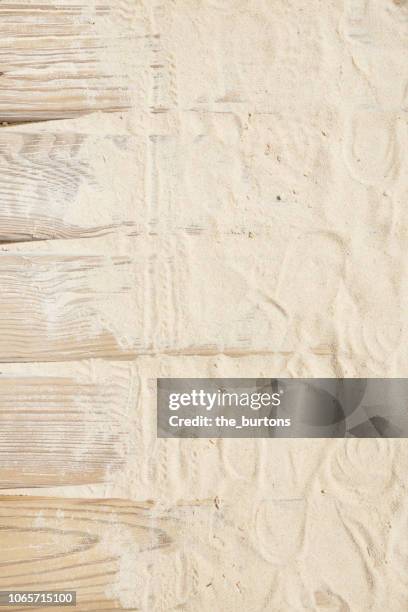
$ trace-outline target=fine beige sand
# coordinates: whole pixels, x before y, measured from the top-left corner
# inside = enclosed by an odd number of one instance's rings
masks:
[[[40,94],[20,113],[5,111],[4,119],[36,120],[45,116],[51,121],[2,126],[0,136],[0,192],[7,202],[1,211],[0,398],[13,396],[20,415],[34,414],[29,431],[21,419],[10,434],[8,400],[0,399],[3,448],[20,448],[17,458],[6,454],[0,474],[0,526],[14,518],[16,531],[23,529],[33,550],[60,550],[57,561],[47,561],[36,588],[79,588],[79,609],[208,612],[405,612],[408,608],[408,550],[407,443],[404,439],[290,440],[157,440],[155,378],[160,377],[404,377],[408,375],[407,310],[407,220],[408,1],[399,0],[117,0],[119,17],[112,20],[93,2],[75,17],[80,38],[94,19],[98,36],[110,42],[100,53],[90,46],[104,66],[96,93],[71,101],[54,92],[50,107],[43,107]],[[1,589],[32,584],[18,568],[26,549],[0,557],[8,572],[0,581]],[[13,536],[0,536],[1,548],[13,551]],[[127,102],[119,95],[126,72]],[[37,577],[37,556],[28,570]],[[20,495],[30,496],[28,513]],[[88,73],[79,73],[89,89]],[[8,93],[0,106],[10,107]]]

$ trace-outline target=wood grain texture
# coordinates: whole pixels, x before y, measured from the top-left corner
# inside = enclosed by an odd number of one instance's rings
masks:
[[[0,376],[0,488],[14,488],[109,483],[120,473],[124,466],[129,449],[129,432],[130,428],[128,410],[130,382],[125,370],[112,367],[103,381],[100,375],[87,380],[82,377],[64,375],[65,365],[58,364],[61,376]]]
[[[6,362],[25,361],[61,361],[81,358],[102,357],[125,358],[134,355],[139,342],[138,335],[141,326],[138,322],[142,307],[138,309],[131,262],[127,257],[95,256],[71,256],[1,255],[0,260],[0,285],[2,289],[0,299],[0,361]],[[120,304],[124,310],[123,316],[117,317]]]
[[[0,121],[19,122],[71,117],[95,110],[116,111],[129,107],[128,85],[129,81],[122,54],[130,37],[128,26],[131,16],[132,3],[126,0],[118,0],[114,3],[87,2],[44,0],[33,2],[26,0],[0,3]]]
[[[208,507],[198,508],[193,504],[163,512],[156,510],[152,505],[116,500],[89,500],[23,497],[0,497],[0,537],[1,557],[0,590],[77,590],[77,611],[124,609],[132,610],[141,609],[157,610],[173,609],[194,596],[205,576],[195,576],[195,552],[211,513]],[[189,567],[193,575],[183,574]],[[43,609],[52,610],[59,608],[50,607]],[[157,565],[152,567],[153,557]]]
[[[0,130],[0,242],[7,242],[86,237],[109,233],[117,228],[132,225],[132,203],[134,208],[137,197],[133,189],[125,189],[130,163],[142,153],[133,139],[126,136],[99,136],[71,131],[68,126],[65,132],[16,132],[14,128]],[[106,161],[113,156],[117,163],[114,168]],[[141,186],[136,175],[135,188]]]

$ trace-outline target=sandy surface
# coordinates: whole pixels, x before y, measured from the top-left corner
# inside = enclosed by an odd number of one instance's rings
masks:
[[[180,584],[183,576],[198,576],[194,598],[160,599],[160,587],[155,590],[157,609],[240,610],[286,612],[308,610],[401,612],[408,607],[405,470],[407,447],[405,440],[155,441],[153,421],[149,433],[146,426],[154,410],[153,379],[158,376],[407,376],[404,314],[407,302],[406,263],[407,65],[408,4],[391,0],[299,1],[185,1],[161,4],[150,11],[151,28],[162,35],[154,54],[161,66],[154,75],[151,103],[159,112],[150,120],[149,141],[148,223],[161,238],[154,267],[156,304],[150,327],[152,345],[158,356],[137,361],[136,367],[143,390],[138,404],[143,415],[143,443],[150,444],[151,465],[143,470],[153,498],[165,505],[182,499],[213,500],[215,511],[205,544],[189,567],[166,563],[163,580]],[[136,468],[131,495],[140,490],[143,471]]]
[[[109,263],[121,257],[130,259],[120,277],[108,271],[92,283],[104,288],[93,307],[101,327],[116,343],[101,366],[92,362],[47,365],[47,375],[71,375],[85,381],[114,381],[118,371],[128,389],[126,406],[118,406],[128,429],[122,466],[98,484],[40,490],[42,494],[151,500],[158,512],[171,509],[184,530],[179,548],[138,554],[121,535],[106,548],[121,555],[121,566],[111,593],[127,608],[149,610],[277,612],[402,612],[408,609],[408,562],[406,472],[408,448],[405,440],[157,440],[155,432],[155,378],[159,376],[190,377],[407,377],[407,207],[408,2],[401,0],[158,0],[136,3],[135,34],[135,99],[132,111],[105,117],[99,114],[69,121],[70,130],[86,134],[85,149],[93,159],[92,172],[99,177],[98,195],[80,182],[74,207],[64,213],[65,201],[58,201],[58,217],[78,227],[113,224],[116,232],[105,237],[6,247],[11,254],[97,256]],[[69,125],[62,121],[48,124],[45,129],[57,133]],[[127,360],[109,365],[118,353]],[[18,126],[19,134],[34,128]]]

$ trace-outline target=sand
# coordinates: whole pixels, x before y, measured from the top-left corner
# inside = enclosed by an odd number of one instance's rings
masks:
[[[61,486],[24,490],[24,494],[82,498],[116,498],[152,504],[151,525],[167,514],[177,524],[174,547],[141,551],[132,545],[125,528],[105,537],[106,554],[120,557],[119,568],[106,594],[120,602],[121,609],[244,612],[274,611],[403,612],[408,608],[408,566],[406,470],[408,447],[404,439],[293,440],[158,440],[155,429],[156,377],[407,377],[407,210],[408,3],[402,0],[192,0],[163,1],[148,0],[136,3],[127,50],[119,49],[134,84],[131,109],[111,115],[100,114],[46,123],[45,133],[82,133],[80,158],[93,180],[81,179],[74,165],[75,198],[57,196],[51,228],[65,226],[49,241],[0,247],[18,263],[21,257],[43,279],[46,258],[80,257],[85,270],[90,257],[97,269],[81,276],[81,292],[90,298],[80,313],[81,326],[95,324],[90,333],[97,344],[96,354],[87,354],[82,334],[66,327],[57,307],[71,302],[70,284],[52,311],[45,297],[37,306],[49,323],[46,364],[39,366],[46,376],[71,377],[79,384],[120,384],[122,394],[112,406],[122,417],[123,436],[95,474],[90,466],[82,484],[65,476]],[[23,134],[36,133],[37,125],[7,127],[17,148]],[[5,365],[5,373],[27,374],[27,364]],[[76,452],[83,458],[93,436],[78,440]],[[74,339],[68,356],[60,341],[67,329]],[[40,333],[29,331],[29,342],[38,347]],[[79,228],[96,228],[90,237],[81,237]],[[106,434],[119,426],[106,418]],[[0,358],[10,362],[9,343]],[[118,277],[115,261],[123,261]]]

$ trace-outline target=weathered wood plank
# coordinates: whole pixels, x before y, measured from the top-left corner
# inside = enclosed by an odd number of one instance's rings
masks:
[[[77,590],[78,611],[123,609],[134,610],[138,609],[155,610],[174,609],[193,599],[197,592],[205,588],[208,572],[199,572],[197,550],[205,551],[201,534],[208,533],[209,523],[213,510],[206,505],[177,507],[161,513],[151,505],[117,500],[91,500],[21,497],[7,497],[0,497],[0,541],[1,555],[0,590]],[[52,607],[42,608],[48,610],[61,609]]]
[[[13,488],[110,483],[123,471],[128,454],[130,441],[128,408],[131,384],[129,370],[126,365],[103,364],[102,369],[93,366],[92,372],[82,372],[82,376],[66,364],[55,364],[56,373],[41,375],[42,364],[23,375],[11,375],[3,366],[0,378],[0,488]]]
[[[133,225],[138,199],[136,191],[141,192],[141,185],[136,171],[134,188],[128,186],[128,178],[131,167],[134,173],[134,163],[143,153],[143,148],[132,138],[124,135],[99,137],[95,135],[72,131],[68,126],[65,132],[48,132],[15,131],[12,127],[0,130],[0,242],[24,241],[95,236],[112,232],[115,228]]]
[[[1,2],[0,7],[0,120],[8,122],[32,121],[75,116],[95,110],[114,111],[126,109],[130,104],[128,71],[125,60],[127,46],[131,37],[129,25],[134,11],[134,4],[128,0],[116,0],[110,3],[45,0],[16,0],[12,2]]]
[[[0,255],[0,362],[30,361],[60,361],[96,357],[106,357],[125,358],[134,355],[141,343],[142,317],[143,305],[137,295],[141,288],[135,281],[133,274],[134,267],[129,258],[113,256],[23,255]]]

